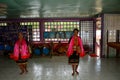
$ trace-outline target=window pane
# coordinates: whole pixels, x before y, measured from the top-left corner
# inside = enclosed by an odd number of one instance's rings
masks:
[[[45,41],[68,41],[69,40],[68,37],[69,39],[71,35],[74,28],[78,28],[79,30],[79,21],[77,22],[67,22],[69,21],[65,22],[67,21],[63,22],[62,21],[60,22],[46,22],[44,23],[45,27],[44,37]],[[45,35],[48,33],[46,32],[50,32],[49,35]],[[69,38],[68,36],[69,34]]]
[[[21,22],[20,25],[26,25],[28,30],[28,41],[40,41],[40,33],[39,22]]]

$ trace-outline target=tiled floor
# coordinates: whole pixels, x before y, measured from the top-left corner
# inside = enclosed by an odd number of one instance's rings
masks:
[[[80,59],[79,68],[78,67],[79,73],[79,75],[71,76],[72,70],[71,66],[67,64],[67,57],[65,56],[55,56],[51,58],[47,57],[43,57],[35,58],[30,59],[29,62],[28,66],[29,72],[27,74],[19,75],[20,70],[14,61],[7,58],[3,57],[0,56],[0,80],[120,80],[120,58],[108,58],[110,59],[105,58],[99,59],[101,58],[92,58],[88,56],[84,56],[86,57]]]

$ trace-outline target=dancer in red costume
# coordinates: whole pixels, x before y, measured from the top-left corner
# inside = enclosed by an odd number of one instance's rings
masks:
[[[14,60],[15,60],[19,67],[21,71],[20,74],[23,74],[25,71],[27,73],[28,72],[27,67],[27,61],[30,56],[27,44],[24,38],[23,39],[23,35],[22,32],[19,32],[18,35],[18,39],[15,44],[14,48],[14,52],[13,53],[10,57]]]
[[[85,55],[83,47],[81,38],[78,36],[78,29],[74,29],[73,32],[74,33],[72,37],[70,38],[69,43],[67,54],[67,55],[69,59],[69,64],[73,65],[72,66],[73,71],[72,75],[76,74],[74,73],[79,74],[79,72],[77,70],[79,62],[79,57],[84,57]]]

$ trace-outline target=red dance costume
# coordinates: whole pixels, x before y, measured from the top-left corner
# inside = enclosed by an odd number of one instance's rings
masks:
[[[83,47],[82,41],[80,37],[78,36],[72,36],[72,37],[69,44],[67,52],[67,56],[69,57],[69,63],[77,63],[78,65],[79,61],[79,57],[84,57],[85,55],[85,53]]]
[[[24,62],[28,61],[27,60],[30,56],[27,44],[25,40],[23,38],[22,41],[18,40],[16,42],[14,47],[14,51],[12,55],[10,57],[14,60],[19,63],[20,61],[20,63]]]

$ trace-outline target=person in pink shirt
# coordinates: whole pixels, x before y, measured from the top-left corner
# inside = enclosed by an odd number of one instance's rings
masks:
[[[9,56],[14,60],[15,60],[19,67],[21,71],[20,74],[23,74],[24,72],[27,73],[28,72],[27,67],[27,61],[30,56],[28,47],[26,42],[24,38],[23,39],[23,34],[24,33],[20,32],[18,34],[18,40],[15,42],[13,54]]]
[[[78,31],[78,29],[74,29],[73,31],[73,35],[71,37],[69,41],[69,47],[68,45],[67,55],[69,59],[68,60],[69,64],[73,65],[72,66],[73,73],[72,74],[73,76],[76,72],[76,74],[80,74],[79,73],[77,70],[79,62],[79,58],[85,56],[85,55],[83,47],[82,41],[80,37],[81,36],[78,36],[79,29]]]

